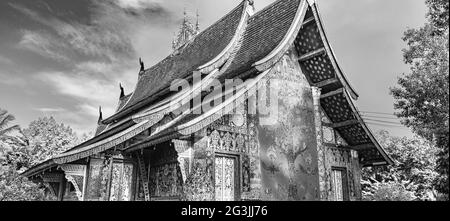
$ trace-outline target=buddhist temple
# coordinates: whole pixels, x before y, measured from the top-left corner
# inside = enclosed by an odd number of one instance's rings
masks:
[[[37,182],[43,183],[58,200],[105,201],[158,201],[165,200],[210,201],[276,200],[287,201],[355,201],[361,199],[361,168],[385,165],[393,163],[364,121],[354,103],[358,96],[339,64],[326,35],[317,4],[315,0],[279,0],[256,12],[252,0],[245,0],[208,28],[202,30],[185,16],[182,27],[173,42],[173,52],[154,66],[146,68],[142,60],[135,89],[126,95],[122,86],[116,112],[110,117],[102,117],[101,108],[95,137],[27,170],[23,175]]]

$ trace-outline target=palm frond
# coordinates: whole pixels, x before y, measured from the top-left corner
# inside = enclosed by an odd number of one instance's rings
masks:
[[[0,130],[0,136],[2,136],[6,134],[16,130],[20,130],[20,129],[19,125],[13,125],[13,126]]]

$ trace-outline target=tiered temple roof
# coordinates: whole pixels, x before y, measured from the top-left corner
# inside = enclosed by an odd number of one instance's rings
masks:
[[[299,57],[299,63],[310,84],[322,90],[321,104],[323,111],[332,122],[329,126],[334,128],[348,144],[348,148],[357,149],[363,166],[381,165],[394,163],[380,145],[364,122],[353,102],[358,96],[347,80],[326,37],[316,2],[312,0],[279,0],[254,14],[253,9],[253,1],[245,0],[222,18],[205,30],[198,34],[159,63],[150,68],[140,72],[135,89],[130,95],[121,96],[116,113],[102,122],[106,127],[92,139],[28,170],[25,175],[30,176],[58,164],[72,162],[118,146],[137,135],[146,131],[151,131],[145,139],[123,150],[132,151],[192,133],[212,122],[223,115],[225,104],[244,100],[246,92],[268,73],[276,62],[294,45]],[[227,100],[220,106],[200,115],[171,115],[170,101],[183,99],[189,94],[202,96],[196,92],[199,86],[194,86],[188,93],[172,92],[168,89],[173,80],[182,78],[190,81],[194,70],[203,73],[202,83],[206,84],[211,78],[223,79],[237,77],[244,79],[251,76],[256,78],[247,83],[246,87]]]

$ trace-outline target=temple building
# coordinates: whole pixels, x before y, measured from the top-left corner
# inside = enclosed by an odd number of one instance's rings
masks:
[[[180,31],[173,41],[173,52],[154,66],[146,69],[142,60],[137,83],[133,92],[127,95],[122,87],[116,112],[104,120],[100,115],[95,137],[27,170],[23,175],[48,186],[48,191],[60,200],[109,201],[208,200],[231,201],[248,200],[293,200],[352,201],[361,199],[361,168],[379,166],[393,163],[362,119],[354,103],[358,96],[339,65],[327,38],[315,0],[279,0],[255,13],[252,0],[244,0],[214,24],[202,31],[185,17]],[[230,90],[228,82],[233,83]]]

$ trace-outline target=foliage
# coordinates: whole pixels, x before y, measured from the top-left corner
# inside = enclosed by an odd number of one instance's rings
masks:
[[[10,123],[15,120],[15,117],[7,112],[7,111],[0,108],[0,139],[4,139],[7,137],[9,137],[8,134],[14,131],[19,129],[19,126],[17,125],[9,126]]]
[[[29,127],[22,131],[18,126],[8,127],[5,123],[11,123],[15,117],[2,110],[0,119],[8,119],[0,122],[6,122],[0,126],[0,129],[8,129],[6,133],[0,134],[0,201],[25,201],[48,200],[49,196],[45,194],[45,188],[30,181],[25,177],[18,175],[32,166],[66,150],[79,142],[77,137],[70,127],[57,123],[53,117],[44,117],[30,123]],[[84,135],[83,139],[87,139],[89,135]],[[11,135],[14,130],[16,133]]]
[[[5,165],[0,167],[0,201],[36,201],[44,199],[44,190],[34,183],[30,181],[25,177],[19,175],[14,165]]]
[[[436,177],[435,184],[439,191],[448,195],[448,190],[449,183],[448,179],[449,157],[448,147],[449,127],[449,36],[448,22],[449,0],[425,0],[429,8],[428,17],[429,21],[425,26],[418,29],[410,29],[405,32],[403,39],[407,44],[408,48],[403,50],[404,60],[406,64],[410,65],[410,73],[406,74],[399,78],[397,87],[390,89],[395,101],[394,106],[397,111],[396,115],[400,118],[402,123],[410,128],[418,135],[434,143],[439,149],[436,168],[440,175]]]
[[[364,200],[369,201],[412,201],[416,199],[415,195],[413,191],[409,190],[410,188],[408,187],[406,182],[389,181],[385,182],[374,182],[372,183],[368,181],[363,181],[362,184],[368,186],[363,192]]]
[[[0,110],[0,121],[1,123],[0,128],[3,132],[0,135],[0,201],[27,201],[42,200],[44,196],[44,191],[36,184],[30,181],[25,177],[20,176],[19,172],[27,167],[24,166],[28,165],[29,159],[26,143],[19,137],[9,135],[10,133],[21,130],[18,126],[7,127],[7,124],[14,120],[14,116],[10,115],[6,111]]]
[[[449,1],[447,0],[426,0],[426,3],[429,8],[429,11],[427,15],[429,19],[431,24],[437,29],[438,33],[438,34],[442,34],[447,28],[448,30],[449,20]]]
[[[436,200],[436,195],[433,181],[439,176],[435,169],[438,149],[429,142],[419,137],[411,138],[390,136],[388,132],[384,131],[378,131],[376,135],[381,144],[395,161],[397,163],[393,166],[365,168],[362,173],[363,180],[362,185],[364,190],[363,193],[366,199],[372,199],[389,200],[386,195],[391,190],[391,200],[400,199]]]
[[[58,124],[53,117],[43,117],[30,123],[29,127],[23,130],[23,134],[25,139],[28,144],[30,151],[29,155],[32,157],[31,161],[31,165],[33,165],[49,159],[54,156],[74,146],[78,143],[78,139],[76,133],[69,127],[62,124]]]

